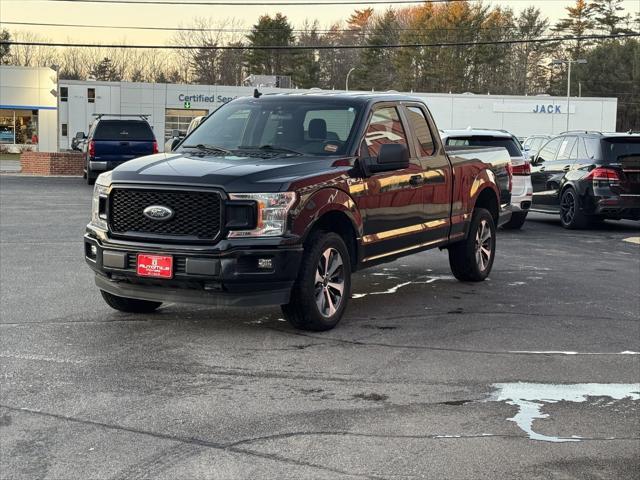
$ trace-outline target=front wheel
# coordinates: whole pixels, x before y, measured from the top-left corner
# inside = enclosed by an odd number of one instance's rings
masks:
[[[150,313],[154,311],[162,305],[162,302],[157,302],[135,299],[117,296],[102,290],[101,289],[101,294],[106,303],[112,308],[116,310],[128,313]]]
[[[503,228],[509,230],[516,230],[521,229],[525,222],[528,212],[514,212],[511,218],[508,222],[503,225]]]
[[[345,310],[350,296],[351,284],[351,263],[349,253],[344,241],[340,236],[333,232],[315,231],[306,243],[298,277],[292,290],[290,303],[282,306],[283,314],[293,327],[304,330],[325,331],[334,328],[340,320]]]
[[[488,210],[478,207],[474,212],[471,222],[467,238],[448,247],[450,266],[453,274],[458,280],[476,282],[485,280],[490,272],[494,261],[496,242],[496,230],[493,218]]]

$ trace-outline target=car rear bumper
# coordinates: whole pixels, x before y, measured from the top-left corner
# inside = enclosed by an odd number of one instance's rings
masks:
[[[595,203],[594,214],[607,218],[616,219],[629,219],[636,220],[640,219],[640,194],[621,194],[623,195],[608,197],[596,197]]]
[[[530,176],[526,176],[514,176],[513,181],[511,203],[511,208],[514,213],[521,212],[527,212],[531,207],[533,194],[533,190]]]
[[[302,246],[259,248],[231,248],[224,252],[183,249],[176,245],[141,246],[134,243],[111,242],[94,237],[89,231],[84,237],[84,250],[86,263],[95,271],[95,282],[100,289],[118,296],[152,301],[202,304],[220,306],[236,306],[240,307],[287,304],[289,300],[291,289],[296,279],[303,251]],[[173,276],[169,280],[137,276],[137,253],[173,256]],[[265,267],[269,262],[259,262],[260,258],[270,260],[271,266]]]

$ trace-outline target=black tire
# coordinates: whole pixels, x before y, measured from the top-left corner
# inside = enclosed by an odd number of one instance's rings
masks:
[[[562,226],[567,229],[581,229],[586,228],[589,224],[589,218],[582,210],[579,197],[574,189],[569,187],[565,189],[562,193],[560,201],[560,222]]]
[[[480,282],[486,279],[491,271],[495,255],[496,239],[496,229],[494,219],[488,210],[478,207],[474,212],[466,239],[449,246],[449,261],[452,273],[460,281]]]
[[[116,310],[128,313],[150,313],[154,311],[162,305],[162,303],[158,302],[135,299],[117,296],[102,290],[101,289],[101,294],[106,303],[112,308]]]
[[[508,222],[503,225],[503,228],[507,230],[516,230],[521,229],[525,222],[528,212],[514,212],[511,218]]]
[[[94,185],[97,178],[97,176],[94,176],[88,168],[87,170],[86,177],[86,181],[88,185]]]
[[[349,253],[344,241],[338,234],[319,230],[312,233],[305,244],[305,248],[297,280],[292,290],[290,302],[282,307],[283,314],[293,327],[304,330],[319,331],[325,331],[334,328],[340,320],[349,301],[351,289],[351,261]],[[341,287],[342,292],[336,287]]]

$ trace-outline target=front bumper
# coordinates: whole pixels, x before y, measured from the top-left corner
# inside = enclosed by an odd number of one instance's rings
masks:
[[[100,289],[118,296],[152,301],[202,304],[220,306],[236,306],[240,307],[285,304],[289,302],[291,289],[296,279],[303,251],[301,245],[273,245],[249,246],[246,241],[226,242],[225,249],[199,246],[195,247],[166,244],[150,244],[116,241],[96,235],[89,228],[84,237],[84,250],[86,263],[94,270],[96,284]],[[157,279],[138,276],[136,271],[137,253],[173,255],[174,273],[172,279]],[[271,259],[271,268],[260,268],[258,259]]]

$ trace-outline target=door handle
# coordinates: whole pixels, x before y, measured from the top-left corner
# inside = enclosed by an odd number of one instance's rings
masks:
[[[412,186],[416,186],[421,185],[424,181],[422,175],[414,175],[410,177],[409,182]]]
[[[565,172],[568,172],[570,170],[570,166],[569,165],[565,165],[563,168],[564,173]]]
[[[540,173],[541,172],[544,172],[545,171],[545,167],[543,166],[539,168]]]

